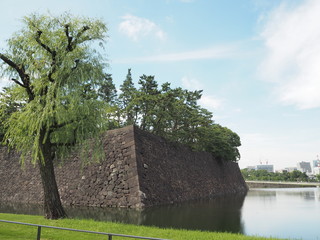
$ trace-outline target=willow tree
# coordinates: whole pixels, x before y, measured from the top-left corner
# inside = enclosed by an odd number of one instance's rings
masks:
[[[104,70],[106,63],[95,47],[103,45],[107,29],[104,23],[99,20],[72,16],[66,13],[57,17],[36,14],[32,14],[23,18],[23,28],[12,36],[7,42],[7,50],[0,50],[2,77],[9,77],[12,82],[10,86],[12,97],[16,102],[21,103],[23,107],[13,113],[5,121],[6,131],[4,142],[20,152],[22,163],[29,156],[32,162],[39,168],[44,192],[44,207],[45,217],[51,219],[65,218],[66,214],[62,206],[54,173],[54,159],[70,146],[82,142],[89,137],[95,135],[101,125],[101,115],[102,104],[94,93],[103,83],[105,76]]]

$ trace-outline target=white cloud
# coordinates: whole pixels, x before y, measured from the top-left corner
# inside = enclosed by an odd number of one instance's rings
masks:
[[[166,38],[166,33],[156,24],[148,19],[135,16],[131,15],[126,15],[122,17],[123,21],[119,24],[119,31],[135,41],[137,41],[142,38],[148,36],[153,36],[158,39],[163,40],[167,39]]]
[[[281,5],[270,14],[266,19],[266,23],[261,35],[265,45],[267,53],[266,57],[262,63],[259,71],[263,78],[275,84],[275,94],[280,101],[286,104],[294,105],[301,109],[316,108],[320,107],[320,26],[320,1],[316,0],[306,0],[300,5],[293,6],[285,5]]]
[[[183,87],[188,89],[191,90],[202,90],[203,88],[203,84],[198,80],[194,78],[191,78],[187,76],[183,76],[181,80],[182,84]]]
[[[201,98],[198,102],[200,106],[207,109],[212,112],[216,109],[220,108],[222,105],[223,100],[210,95],[205,95],[207,94],[203,93]],[[191,91],[198,90],[203,90],[204,88],[203,84],[198,80],[194,78],[191,78],[187,76],[183,76],[181,80],[182,84],[182,87],[187,89]]]
[[[213,96],[204,94],[198,102],[200,106],[201,106],[207,109],[212,112],[213,112],[217,109],[221,108],[222,106],[223,100],[221,99],[219,99]]]
[[[181,52],[161,54],[157,55],[140,57],[135,58],[123,59],[116,60],[115,62],[119,63],[142,62],[172,62],[192,60],[216,59],[236,58],[234,57],[243,56],[242,50],[238,46],[237,44],[227,44],[225,45],[220,45],[212,47],[207,48]]]

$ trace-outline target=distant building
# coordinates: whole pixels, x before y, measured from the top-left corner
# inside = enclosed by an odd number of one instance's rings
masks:
[[[298,170],[297,167],[287,167],[283,170],[286,172],[290,172],[288,173]]]
[[[320,174],[320,161],[318,158],[317,160],[313,160],[312,163],[312,170],[313,174]]]
[[[312,163],[312,168],[319,167],[320,167],[320,160],[319,159],[317,160],[313,160]]]
[[[254,170],[256,170],[256,166],[248,166],[247,168],[249,171]]]
[[[297,165],[297,169],[302,172],[307,173],[312,173],[311,166],[310,162],[306,162],[302,161],[304,162],[299,162]]]
[[[313,170],[313,174],[316,175],[320,175],[320,168],[318,167],[319,168],[314,168]]]
[[[266,165],[261,164],[256,166],[255,165],[255,170],[265,170],[269,172],[274,172],[274,166],[272,165],[264,164]]]

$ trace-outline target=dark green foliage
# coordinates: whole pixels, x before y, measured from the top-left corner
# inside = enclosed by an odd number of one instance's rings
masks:
[[[113,82],[112,75],[110,74],[106,74],[104,80],[100,86],[98,90],[98,95],[101,99],[102,100],[109,104],[115,104],[117,101],[117,91],[115,86]]]
[[[117,92],[115,85],[113,82],[112,75],[110,74],[105,74],[104,80],[100,86],[97,91],[98,98],[105,104],[105,110],[103,114],[104,121],[103,126],[104,129],[112,129],[119,128],[120,126],[120,120],[119,103],[118,99]]]
[[[119,103],[121,117],[125,120],[122,120],[122,121],[124,125],[129,125],[136,124],[137,118],[137,110],[138,106],[135,105],[135,101],[133,101],[135,97],[137,91],[134,85],[131,74],[131,69],[129,69],[126,78],[123,83],[120,87],[121,93],[119,96],[119,100],[120,104]]]
[[[185,144],[198,151],[207,151],[213,153],[215,157],[222,161],[237,161],[241,158],[237,148],[241,145],[239,136],[227,128],[214,123],[212,119],[212,113],[205,109],[200,107],[197,102],[202,97],[202,90],[198,91],[190,91],[179,88],[171,88],[170,83],[165,83],[159,86],[154,77],[145,75],[141,76],[138,82],[139,87],[135,88],[132,78],[130,68],[126,78],[120,87],[121,93],[119,96],[119,109],[117,109],[120,113],[119,126],[135,124],[142,129],[163,137],[171,141]]]
[[[197,150],[201,150],[211,152],[220,160],[227,160],[234,161],[240,160],[240,155],[238,147],[241,146],[240,137],[236,133],[225,127],[223,127],[218,124],[214,124],[205,128],[201,128],[201,133],[202,139],[197,146]]]
[[[313,181],[312,179],[308,178],[307,174],[297,170],[291,172],[287,172],[285,171],[281,173],[279,172],[273,173],[275,172],[269,172],[265,170],[252,170],[244,169],[242,170],[241,171],[243,176],[245,180],[253,180],[274,181],[299,181],[306,182]]]

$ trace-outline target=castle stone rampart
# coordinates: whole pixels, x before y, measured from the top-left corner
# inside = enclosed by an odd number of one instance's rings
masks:
[[[204,152],[193,152],[187,147],[179,144],[171,143],[162,138],[143,131],[133,126],[129,126],[124,128],[108,131],[103,137],[104,148],[106,159],[98,163],[92,163],[83,167],[80,158],[77,154],[73,154],[61,165],[57,165],[55,169],[56,177],[63,205],[141,208],[156,205],[180,202],[188,200],[204,198],[227,194],[246,193],[247,187],[242,177],[238,164],[231,162],[217,162],[211,154]],[[43,199],[42,188],[38,169],[28,162],[21,169],[18,153],[8,151],[6,147],[0,147],[0,201],[7,202],[41,203]]]

